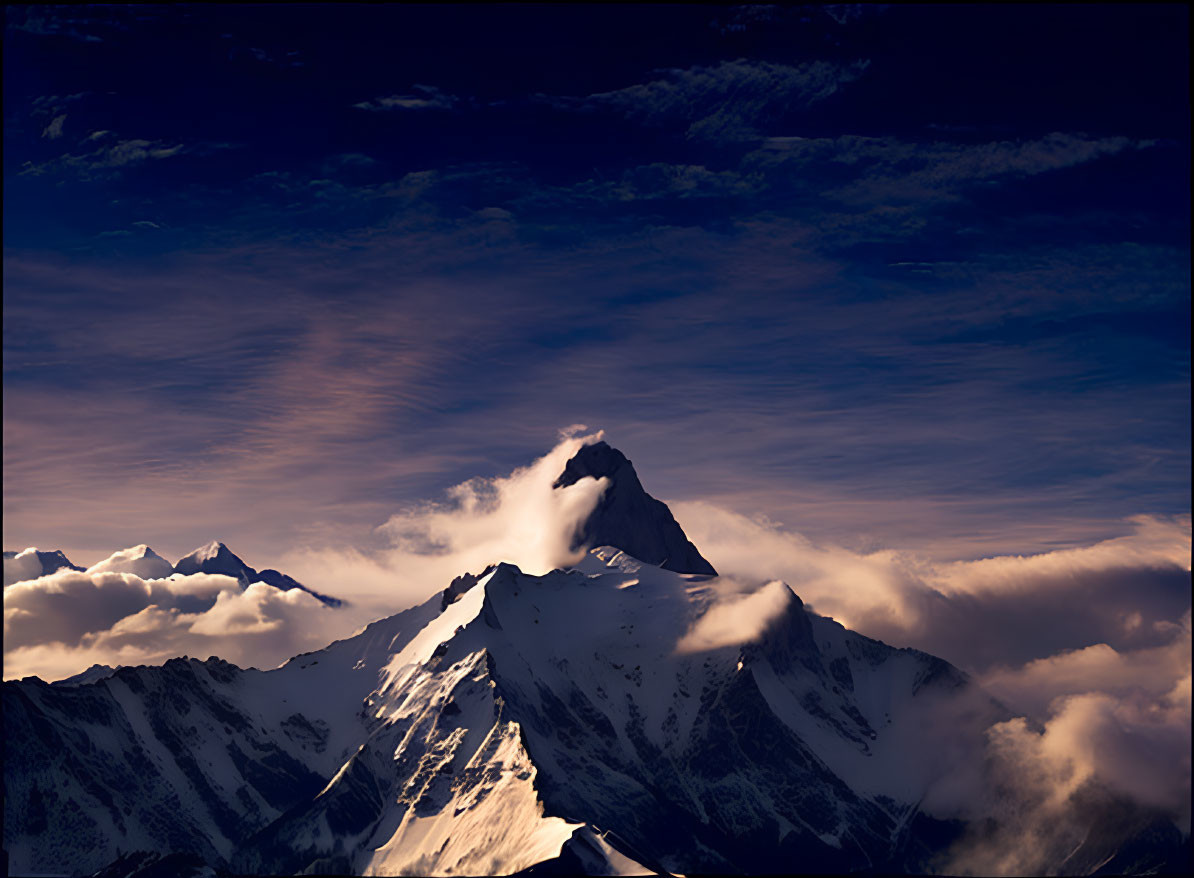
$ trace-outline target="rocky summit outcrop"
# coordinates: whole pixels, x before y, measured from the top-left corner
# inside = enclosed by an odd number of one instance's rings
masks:
[[[578,533],[574,547],[615,546],[641,561],[680,573],[716,575],[716,571],[687,537],[667,506],[645,491],[631,462],[624,454],[602,440],[582,447],[567,463],[563,472],[553,484],[554,488],[568,487],[584,477],[607,478],[610,482],[594,510]]]

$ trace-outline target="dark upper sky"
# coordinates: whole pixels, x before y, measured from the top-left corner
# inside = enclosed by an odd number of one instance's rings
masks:
[[[62,547],[86,562],[141,541],[170,556],[218,536],[259,566],[295,544],[348,535],[470,476],[507,472],[550,447],[559,428],[584,422],[633,458],[649,491],[670,500],[704,499],[855,546],[899,546],[948,557],[1039,550],[1121,532],[1127,516],[1190,511],[1188,11],[1184,5],[792,6],[213,6],[7,7],[4,43],[4,548]]]

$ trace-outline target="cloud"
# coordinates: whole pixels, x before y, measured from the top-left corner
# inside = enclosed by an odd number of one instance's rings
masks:
[[[764,130],[791,111],[827,99],[845,85],[861,77],[869,63],[861,60],[847,66],[818,60],[795,67],[767,62],[740,59],[715,65],[664,70],[662,78],[581,99],[569,98],[547,99],[560,108],[610,109],[644,125],[681,128],[688,139],[718,143],[762,138]]]
[[[1190,615],[1189,610],[1175,622],[1156,622],[1153,627],[1168,641],[1158,646],[1118,650],[1103,642],[1078,649],[1067,650],[1017,666],[997,665],[984,672],[979,681],[997,697],[1021,707],[1032,715],[1044,716],[1058,700],[1100,692],[1109,697],[1128,699],[1140,696],[1156,699],[1168,696],[1189,672],[1191,643],[1190,634]],[[1130,615],[1126,621],[1128,627],[1140,626],[1140,613]]]
[[[606,487],[606,481],[587,478],[561,490],[551,488],[567,460],[586,442],[596,441],[600,434],[584,435],[576,424],[547,455],[505,477],[469,480],[450,491],[446,502],[413,507],[391,517],[378,531],[390,545],[372,553],[352,547],[313,549],[296,552],[285,569],[302,570],[302,580],[348,602],[346,607],[331,609],[301,590],[283,591],[259,582],[245,588],[228,576],[201,574],[147,580],[130,573],[108,572],[102,563],[85,572],[65,570],[5,587],[5,676],[36,674],[53,680],[95,664],[155,663],[176,655],[219,656],[237,664],[270,668],[305,650],[318,649],[376,619],[398,612],[445,588],[454,577],[503,560],[534,574],[574,563],[584,552],[571,549],[573,538]],[[114,556],[119,561],[136,550]]]
[[[150,141],[142,139],[130,139],[119,142],[80,159],[92,168],[107,167],[120,167],[153,159],[169,158],[180,153],[184,148],[181,144],[169,145],[160,141]]]
[[[415,94],[395,94],[353,104],[354,108],[375,112],[381,112],[407,110],[451,110],[460,102],[456,96],[447,93],[434,86],[422,85],[415,85],[411,88]]]
[[[8,18],[7,25],[17,30],[40,36],[62,36],[88,43],[104,42],[101,37],[92,31],[116,23],[109,21],[105,21],[105,17],[74,14],[64,12],[62,7],[50,6],[29,6],[22,9],[18,7],[16,12]]]
[[[720,572],[750,582],[784,579],[813,609],[865,634],[901,646],[913,646],[943,657],[973,672],[1000,664],[1017,664],[1104,642],[1124,649],[1156,646],[1170,639],[1166,625],[1175,623],[1189,606],[1190,519],[1139,517],[1130,522],[1133,533],[1082,548],[1056,551],[1027,557],[1005,557],[965,562],[935,563],[911,553],[888,550],[857,552],[830,544],[816,544],[802,536],[706,503],[673,503],[673,510],[687,533]]]
[[[1190,828],[1191,776],[1191,692],[1189,614],[1181,641],[1182,658],[1159,677],[1139,676],[1140,689],[1114,694],[1096,689],[1057,698],[1042,729],[1021,717],[997,724],[988,730],[987,770],[982,787],[970,788],[951,816],[962,816],[974,821],[940,866],[944,873],[964,875],[1007,875],[1040,874],[1060,861],[1083,875],[1105,863],[1132,835],[1153,827],[1169,819],[1187,836]],[[1169,686],[1157,695],[1146,692],[1145,687]],[[1092,678],[1079,688],[1099,687],[1099,681]]]
[[[48,125],[44,128],[41,137],[51,139],[57,139],[61,137],[63,133],[63,126],[67,117],[65,113],[54,117]]]
[[[37,164],[27,162],[20,174],[37,176],[60,170],[67,170],[85,179],[91,179],[93,175],[101,175],[124,169],[150,161],[166,159],[188,152],[188,148],[182,144],[170,144],[163,141],[132,138],[113,142],[82,154],[65,154],[57,158]],[[87,143],[97,142],[109,132],[96,132],[82,142]],[[61,134],[61,124],[57,128]]]
[[[85,634],[102,630],[145,608],[150,602],[151,589],[145,581],[133,575],[116,573],[91,575],[74,571],[62,570],[48,576],[4,586],[5,652],[44,642],[76,644]]]
[[[369,621],[355,608],[330,608],[300,589],[284,591],[259,582],[244,588],[232,577],[202,573],[147,580],[130,573],[63,571],[5,587],[4,674],[7,679],[34,674],[50,680],[66,677],[97,663],[111,665],[156,664],[177,655],[218,656],[243,666],[272,667],[300,652],[321,647],[338,634],[346,634]]]
[[[791,589],[781,581],[773,581],[754,591],[743,594],[738,592],[739,587],[722,578],[717,581],[718,597],[677,644],[676,652],[682,654],[717,649],[724,646],[735,645],[755,640],[792,602]]]
[[[608,480],[585,478],[561,490],[551,486],[580,446],[599,439],[602,433],[584,435],[582,425],[574,425],[562,433],[559,443],[546,455],[504,477],[471,479],[450,489],[446,502],[417,505],[391,516],[377,531],[390,545],[370,553],[350,547],[311,549],[295,552],[289,561],[315,584],[358,604],[393,610],[421,601],[463,572],[478,572],[489,564],[506,561],[535,576],[576,562],[584,553],[572,549],[572,541],[605,490]]]
[[[3,561],[3,582],[5,586],[24,580],[39,578],[43,574],[44,566],[35,548],[31,547],[15,553],[13,557],[4,556]]]
[[[1131,521],[1132,533],[1086,546],[1037,554],[943,563],[892,550],[861,552],[823,543],[701,503],[677,503],[672,508],[689,535],[716,568],[744,585],[782,577],[811,608],[869,636],[943,656],[975,674],[980,685],[1008,706],[1015,716],[988,729],[986,752],[933,791],[922,805],[936,817],[972,820],[971,828],[941,867],[947,874],[1033,874],[1076,850],[1091,833],[1113,853],[1118,842],[1097,826],[1119,814],[1109,825],[1142,829],[1149,819],[1170,819],[1188,833],[1190,814],[1190,519],[1139,516]],[[737,599],[719,617],[709,613],[710,629],[744,634],[750,615],[734,616]],[[763,590],[752,594],[760,612],[769,611]]]
[[[958,143],[943,141],[917,142],[895,138],[848,135],[827,138],[769,137],[758,149],[743,158],[741,173],[762,174],[771,186],[795,185],[802,190],[813,184],[827,200],[822,209],[831,211],[835,203],[841,207],[884,207],[892,209],[905,205],[931,203],[954,199],[961,188],[983,182],[1027,177],[1080,165],[1131,150],[1148,149],[1157,142],[1120,136],[1094,137],[1079,133],[1053,132],[1040,138],[980,143]],[[812,169],[820,169],[820,173],[810,176]]]

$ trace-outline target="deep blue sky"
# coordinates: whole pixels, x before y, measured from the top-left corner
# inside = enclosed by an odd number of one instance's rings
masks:
[[[297,544],[352,535],[464,478],[507,472],[546,450],[570,423],[599,428],[634,460],[649,490],[668,500],[704,499],[853,547],[902,546],[945,557],[1036,551],[1123,532],[1127,516],[1190,511],[1188,14],[1185,5],[796,6],[215,6],[7,7],[4,43],[4,548],[61,547],[87,561],[144,541],[170,556],[219,536],[259,567]]]

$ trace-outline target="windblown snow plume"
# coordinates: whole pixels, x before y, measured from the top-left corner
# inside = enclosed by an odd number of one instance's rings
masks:
[[[584,435],[579,425],[562,432],[560,442],[546,455],[504,477],[472,479],[449,490],[446,502],[429,503],[397,513],[378,529],[391,546],[371,554],[352,548],[313,548],[295,553],[287,558],[287,565],[304,573],[313,585],[383,615],[419,602],[464,572],[476,572],[504,560],[531,574],[539,574],[574,563],[584,555],[583,549],[573,549],[573,540],[606,489],[606,479],[585,478],[563,489],[551,487],[569,459],[583,446],[600,440],[602,433]]]

